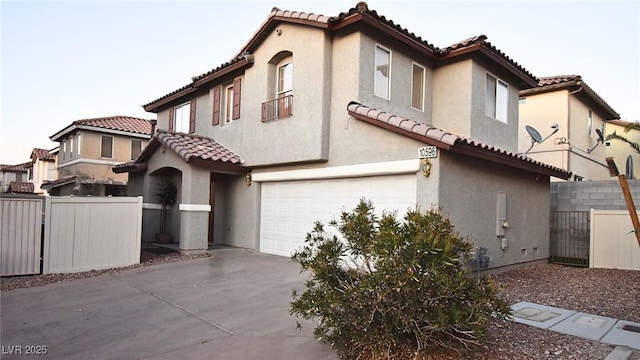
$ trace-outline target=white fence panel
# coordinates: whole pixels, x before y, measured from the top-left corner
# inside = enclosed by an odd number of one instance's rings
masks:
[[[77,272],[133,265],[139,263],[140,257],[142,218],[142,198],[116,197],[97,198],[91,197],[51,197],[47,199],[43,273],[56,273]]]
[[[42,199],[0,198],[0,247],[1,255],[0,276],[38,274],[40,270],[42,210]]]
[[[640,247],[634,233],[632,232],[633,228],[628,211],[610,210],[592,210],[590,215],[591,219],[590,250],[590,267],[597,268],[614,268],[621,269],[640,270]]]

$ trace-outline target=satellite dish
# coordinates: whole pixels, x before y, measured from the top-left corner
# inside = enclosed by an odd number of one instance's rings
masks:
[[[604,138],[601,130],[599,129],[597,129],[595,130],[598,136],[598,138],[596,144],[592,148],[588,149],[587,153],[590,153],[602,143],[604,143]]]
[[[604,141],[604,139],[602,131],[599,129],[597,129],[595,130],[598,136],[598,142],[603,143]]]
[[[528,125],[526,125],[525,128],[528,133],[531,137],[532,139],[532,143],[536,143],[534,142],[540,143],[542,140],[542,138],[539,132],[534,128]]]

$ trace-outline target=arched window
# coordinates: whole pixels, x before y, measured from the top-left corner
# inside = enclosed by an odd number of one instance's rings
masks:
[[[287,117],[292,115],[293,90],[293,54],[289,51],[282,51],[277,54],[269,61],[268,94],[268,100],[262,104],[262,121],[272,120]]]
[[[629,155],[626,160],[626,164],[625,175],[627,178],[628,179],[635,179],[634,175],[633,164],[633,159],[631,155]]]

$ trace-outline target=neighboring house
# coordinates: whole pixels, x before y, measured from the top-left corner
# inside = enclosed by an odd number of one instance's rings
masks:
[[[52,135],[49,139],[60,143],[58,158],[58,181],[50,182],[45,185],[52,195],[68,195],[68,194],[105,196],[110,195],[126,195],[127,174],[117,174],[112,171],[113,166],[135,159],[142,151],[147,144],[153,130],[152,121],[145,119],[127,116],[112,116],[106,117],[78,120]]]
[[[613,139],[606,142],[606,157],[613,157],[620,172],[624,171],[625,174],[628,179],[637,179],[638,172],[634,166],[640,166],[640,155],[628,144],[622,141]],[[629,132],[625,132],[625,127],[631,123],[623,120],[610,120],[605,125],[605,138],[609,135],[615,132],[616,134],[624,137],[631,142],[638,144],[640,144],[640,130],[630,130]]]
[[[532,138],[525,129],[525,125],[531,126],[539,132],[543,139],[552,133],[552,124],[559,124],[559,130],[543,143],[534,146],[528,153],[528,157],[566,170],[573,173],[572,180],[604,180],[610,177],[606,161],[606,148],[600,141],[599,130],[604,136],[605,122],[609,120],[618,119],[619,115],[592,89],[585,83],[579,75],[565,75],[540,78],[538,86],[520,91],[520,106],[519,153],[525,153],[532,143]]]
[[[34,185],[35,192],[39,194],[47,193],[46,189],[41,186],[50,181],[57,179],[57,161],[58,149],[57,147],[50,150],[35,148],[32,150],[31,157],[31,162],[29,172],[29,179]]]
[[[13,182],[21,183],[24,182],[28,182],[28,178],[29,170],[31,167],[31,162],[15,165],[0,165],[0,193],[6,193],[9,189],[9,185]]]
[[[491,268],[543,260],[549,257],[549,177],[568,178],[571,173],[518,155],[518,91],[536,86],[539,80],[479,35],[444,49],[436,47],[374,12],[363,2],[336,17],[274,9],[236,58],[202,75],[195,76],[189,84],[143,106],[146,110],[157,114],[159,130],[137,160],[114,167],[115,173],[129,172],[129,195],[144,196],[143,241],[152,241],[160,212],[153,195],[158,182],[168,178],[179,186],[178,200],[171,210],[169,228],[183,253],[206,252],[208,242],[255,249],[266,253],[288,256],[303,243],[315,220],[328,221],[353,208],[362,196],[372,200],[377,210],[397,210],[400,217],[408,208],[439,206],[449,215],[460,234],[469,235],[476,245],[487,249]],[[419,148],[431,145],[421,153],[430,159],[419,160]]]

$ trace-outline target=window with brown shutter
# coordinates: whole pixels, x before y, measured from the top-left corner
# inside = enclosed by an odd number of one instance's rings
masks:
[[[174,129],[174,108],[170,108],[169,111],[169,120],[168,129],[169,131],[173,131]]]
[[[232,119],[235,120],[240,118],[240,109],[241,87],[241,78],[236,78],[233,83],[233,110]]]
[[[212,125],[214,126],[219,124],[220,120],[220,92],[221,88],[220,86],[213,88],[213,94]]]
[[[195,131],[196,111],[196,99],[194,98],[190,103],[190,112],[189,129],[189,133],[194,133]]]

